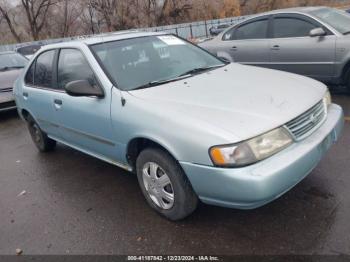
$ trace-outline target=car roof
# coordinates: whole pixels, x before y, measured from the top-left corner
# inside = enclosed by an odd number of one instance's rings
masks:
[[[106,34],[103,34],[91,36],[84,36],[72,41],[45,45],[45,46],[40,49],[40,51],[49,49],[66,47],[71,46],[82,43],[88,45],[92,45],[100,43],[115,41],[135,38],[151,36],[157,36],[166,34],[168,33],[160,32],[151,32],[131,31],[123,31],[119,32]]]
[[[296,7],[281,9],[274,10],[249,16],[241,21],[231,26],[229,30],[224,30],[220,35],[219,33],[218,38],[222,37],[223,33],[224,34],[233,28],[238,27],[245,23],[249,23],[251,21],[255,19],[258,19],[262,17],[280,14],[303,14],[306,16],[312,17],[322,23],[313,13],[314,11],[326,9],[332,9],[332,7],[324,6],[311,6],[307,7]],[[330,30],[335,34],[339,34],[332,26],[328,25],[327,25]]]
[[[313,6],[309,7],[297,7],[291,8],[279,9],[267,12],[258,15],[269,15],[283,13],[304,13],[308,14],[314,11],[322,9],[328,8],[330,7],[322,6]]]
[[[307,7],[295,7],[282,9],[278,9],[266,12],[253,15],[242,21],[242,23],[251,19],[258,18],[263,16],[279,14],[290,13],[302,14],[311,15],[312,17],[312,12],[315,11],[323,9],[329,8],[331,7],[323,6],[311,6]]]

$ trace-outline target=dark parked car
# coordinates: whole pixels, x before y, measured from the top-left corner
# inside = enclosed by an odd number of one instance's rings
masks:
[[[15,52],[2,52],[0,55],[0,112],[3,111],[13,109],[16,107],[12,91],[13,91],[13,85],[15,81],[19,75],[21,71],[26,65],[29,61],[23,56]]]
[[[39,44],[34,44],[32,45],[24,46],[16,49],[16,51],[24,56],[29,59],[43,46]]]
[[[231,26],[228,24],[222,24],[220,25],[211,27],[209,30],[211,36],[216,36],[220,34],[222,32],[227,28]]]

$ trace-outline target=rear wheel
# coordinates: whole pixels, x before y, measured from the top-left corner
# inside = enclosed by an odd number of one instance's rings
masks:
[[[29,131],[32,139],[34,143],[41,153],[42,152],[48,152],[53,150],[56,146],[56,141],[49,138],[46,133],[41,130],[39,126],[34,119],[30,116],[28,116],[27,121]]]
[[[346,73],[345,76],[345,84],[348,91],[350,91],[350,68],[349,68]]]
[[[182,219],[192,213],[196,208],[198,203],[198,199],[180,165],[166,152],[160,149],[150,148],[141,152],[137,159],[137,175],[140,187],[149,205],[160,214],[173,221]]]

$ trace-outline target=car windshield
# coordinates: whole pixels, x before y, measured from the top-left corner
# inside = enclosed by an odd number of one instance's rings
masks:
[[[157,36],[151,36],[108,42],[92,45],[91,49],[99,59],[107,73],[117,86],[122,90],[130,91],[136,89],[149,87],[181,79],[225,65],[222,61],[203,50],[183,40],[172,35],[161,35]]]
[[[330,25],[331,26],[339,32],[343,34],[350,34],[350,15],[344,11],[342,11],[335,9],[327,8],[323,8],[310,12],[310,13],[325,23]]]
[[[28,62],[28,60],[21,55],[16,53],[7,53],[5,54],[0,54],[0,70],[8,70],[12,69],[21,68],[25,67]]]

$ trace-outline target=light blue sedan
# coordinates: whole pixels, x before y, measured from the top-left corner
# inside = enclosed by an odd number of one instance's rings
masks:
[[[199,200],[209,204],[242,209],[252,209],[263,205],[277,198],[294,186],[312,171],[332,144],[336,141],[343,127],[343,110],[332,102],[326,86],[314,80],[293,74],[237,64],[227,64],[200,48],[172,35],[161,33],[128,32],[114,35],[91,38],[79,41],[45,46],[35,56],[17,81],[14,91],[19,113],[26,122],[35,144],[42,153],[53,150],[57,142],[59,142],[137,174],[140,187],[149,205],[159,213],[171,220],[182,219],[194,211]]]

